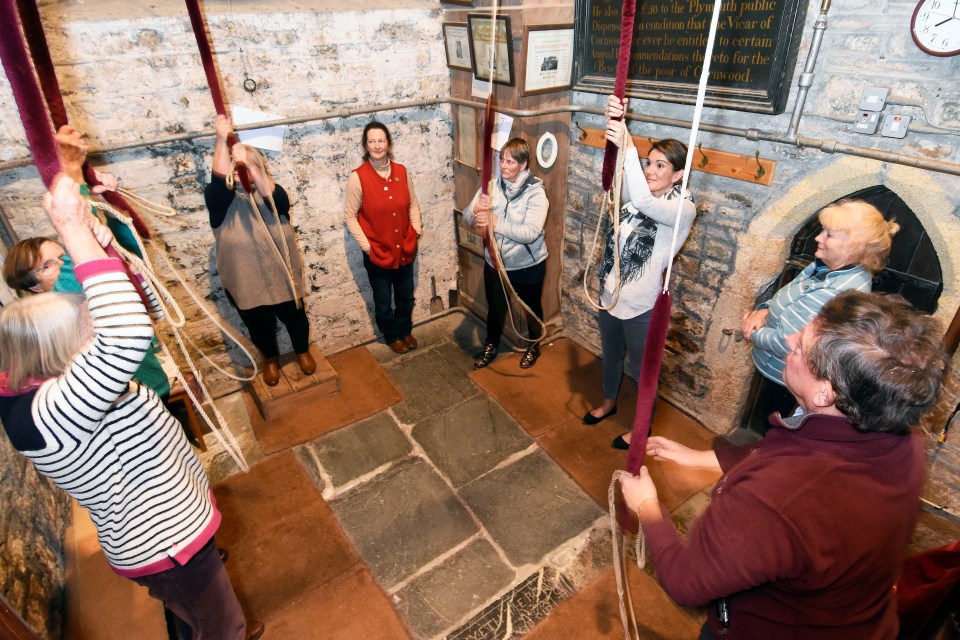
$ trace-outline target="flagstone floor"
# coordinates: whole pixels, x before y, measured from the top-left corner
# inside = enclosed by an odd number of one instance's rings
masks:
[[[238,393],[217,401],[243,446],[251,471],[244,475],[208,436],[210,451],[203,456],[225,519],[216,540],[231,553],[227,568],[246,612],[266,622],[265,640],[322,638],[333,640],[567,638],[587,640],[624,637],[612,564],[606,494],[613,471],[625,466],[626,454],[609,448],[611,439],[632,425],[635,388],[625,381],[617,416],[591,428],[579,422],[584,412],[599,401],[599,365],[595,357],[565,338],[544,347],[542,358],[532,370],[519,370],[517,354],[502,356],[488,369],[474,373],[470,355],[481,343],[482,325],[455,311],[414,329],[421,348],[399,357],[378,343],[336,356],[343,360],[373,356],[388,376],[365,391],[375,396],[399,392],[401,399],[384,410],[280,450],[275,436],[265,455],[249,418],[251,407]],[[71,542],[67,640],[165,637],[161,608],[134,585],[113,575],[106,566],[88,522],[79,513]],[[636,621],[642,638],[695,638],[705,612],[677,607],[660,588],[649,567],[642,571],[633,564],[628,575]],[[663,463],[651,469],[665,503],[683,527],[705,506],[715,477]],[[659,403],[653,431],[701,448],[710,447],[716,437],[667,403]],[[958,532],[938,521],[923,530],[927,547]],[[319,423],[343,408],[327,405],[313,414]],[[256,426],[261,438],[274,423]],[[117,615],[100,615],[106,606]]]

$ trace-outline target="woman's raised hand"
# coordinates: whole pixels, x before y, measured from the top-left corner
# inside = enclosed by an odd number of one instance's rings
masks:
[[[114,176],[112,174],[104,173],[94,170],[94,175],[101,184],[91,187],[91,192],[95,194],[101,194],[107,191],[116,191],[119,185],[119,180]]]
[[[89,205],[81,195],[79,185],[71,178],[64,174],[59,174],[54,179],[52,189],[43,196],[42,204],[53,226],[62,234],[64,230],[77,227],[89,228]]]
[[[106,248],[112,243],[114,237],[110,229],[95,216],[88,216],[91,230],[101,247]]]
[[[231,154],[235,162],[249,167],[249,154],[247,148],[241,143],[236,143],[231,149]]]
[[[232,123],[230,118],[224,115],[217,115],[215,122],[215,128],[217,139],[220,141],[225,141],[233,131]]]
[[[619,148],[626,142],[629,147],[631,139],[625,122],[611,119],[607,121],[606,139]]]
[[[621,118],[625,113],[628,102],[628,98],[618,99],[615,95],[609,96],[606,112],[606,118]]]

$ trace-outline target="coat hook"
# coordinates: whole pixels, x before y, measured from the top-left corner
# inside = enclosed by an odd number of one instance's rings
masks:
[[[702,157],[701,161],[696,165],[700,168],[703,168],[707,166],[709,162],[708,158],[702,150],[702,142],[697,142],[697,148],[700,153]]]
[[[578,121],[574,121],[574,123],[578,130],[579,130],[578,139],[581,142],[585,141],[587,136],[587,132],[582,128]]]
[[[759,150],[756,150],[755,156],[758,167],[758,169],[754,177],[754,178],[758,180],[764,176],[766,172],[765,169],[760,162]]]

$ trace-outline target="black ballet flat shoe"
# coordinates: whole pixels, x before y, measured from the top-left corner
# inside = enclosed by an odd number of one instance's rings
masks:
[[[630,443],[625,440],[622,434],[613,440],[611,444],[611,448],[622,450],[629,450]]]
[[[616,415],[617,411],[615,406],[611,411],[599,417],[594,416],[589,410],[583,417],[582,420],[583,424],[590,425],[595,425],[607,418]]]
[[[485,367],[497,357],[498,349],[495,345],[487,343],[484,347],[483,351],[474,354],[474,369],[480,369]]]

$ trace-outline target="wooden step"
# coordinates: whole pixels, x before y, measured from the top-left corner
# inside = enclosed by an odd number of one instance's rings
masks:
[[[272,387],[264,385],[261,373],[247,386],[258,409],[265,420],[271,420],[310,403],[320,398],[338,393],[340,389],[339,375],[315,346],[311,344],[309,352],[317,364],[317,369],[310,377],[301,373],[295,354],[291,353],[280,356],[281,376],[277,385]]]

